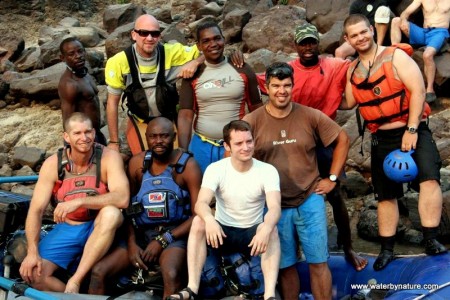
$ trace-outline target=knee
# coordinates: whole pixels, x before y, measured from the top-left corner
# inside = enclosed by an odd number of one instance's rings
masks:
[[[432,194],[433,192],[440,191],[440,187],[439,183],[435,180],[426,180],[428,181],[421,182],[420,185],[420,192],[429,195],[427,194]]]
[[[316,276],[321,277],[327,272],[328,272],[328,265],[325,261],[324,263],[313,263],[309,264],[309,268],[312,276]]]
[[[96,218],[96,225],[100,225],[100,227],[105,229],[106,230],[113,229],[117,229],[122,224],[123,220],[123,216],[120,210],[117,208],[113,206],[106,206],[100,210]]]
[[[424,62],[428,63],[433,62],[435,54],[430,51],[425,50],[423,54],[423,58]]]
[[[400,26],[401,21],[400,17],[394,17],[391,22],[391,28],[395,28],[393,27],[399,28]]]
[[[166,283],[170,286],[174,285],[175,284],[180,281],[180,275],[181,271],[175,267],[167,264],[162,268],[161,272],[162,270],[163,279],[164,283]]]
[[[105,267],[102,263],[96,263],[92,269],[91,274],[91,280],[99,280],[104,281],[102,280],[106,277],[106,273],[107,271]]]
[[[198,216],[195,216],[192,222],[190,232],[192,234],[203,234],[205,231],[205,224],[203,220]]]

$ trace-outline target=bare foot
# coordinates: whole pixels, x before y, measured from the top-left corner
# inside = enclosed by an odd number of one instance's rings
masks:
[[[66,287],[64,293],[72,293],[76,294],[79,293],[80,286],[79,283],[75,282],[71,280],[69,280],[66,285]]]
[[[361,271],[362,270],[366,267],[368,263],[367,259],[364,258],[360,256],[352,249],[345,251],[345,255],[346,259],[350,262],[357,271]]]

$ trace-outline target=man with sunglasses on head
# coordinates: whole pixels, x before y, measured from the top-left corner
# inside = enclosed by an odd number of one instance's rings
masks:
[[[294,70],[288,63],[274,63],[266,69],[266,89],[269,97],[268,104],[243,117],[252,126],[255,143],[255,158],[273,165],[278,171],[280,175],[281,201],[282,212],[278,225],[281,248],[279,279],[283,299],[297,299],[300,291],[300,280],[296,268],[299,240],[309,266],[312,292],[315,299],[332,299],[331,274],[327,264],[328,257],[327,220],[324,197],[336,187],[337,176],[341,173],[345,163],[349,146],[349,140],[345,131],[324,113],[316,109],[292,102],[292,94],[294,79]],[[334,147],[329,176],[322,179],[319,173],[316,150],[319,145]]]
[[[399,148],[403,151],[415,150],[413,156],[420,172],[413,185],[420,187],[419,202],[419,211],[424,239],[425,251],[428,255],[436,255],[447,251],[445,247],[437,241],[442,207],[442,193],[439,185],[441,161],[437,148],[427,124],[427,119],[431,111],[429,106],[425,101],[425,88],[423,78],[419,68],[412,58],[403,51],[395,47],[385,47],[375,44],[373,28],[366,17],[362,15],[350,15],[344,22],[344,38],[359,53],[359,58],[351,64],[347,73],[347,82],[344,100],[341,105],[341,109],[350,109],[358,105],[360,112],[372,135],[371,162],[372,181],[378,205],[378,222],[381,251],[373,266],[375,270],[383,270],[394,257],[393,251],[399,215],[397,199],[403,196],[403,184],[390,180],[383,171],[383,161],[390,152]]]
[[[161,40],[161,35],[160,26],[156,18],[147,14],[136,19],[134,28],[131,33],[131,37],[135,42],[132,47],[136,58],[141,82],[146,94],[151,118],[161,115],[156,103],[155,93],[156,89],[156,76],[158,69],[157,61],[158,53],[158,45]],[[108,147],[118,151],[120,146],[118,118],[118,110],[122,93],[132,82],[130,67],[124,50],[114,56],[108,59],[105,70],[105,80],[108,86],[108,94],[106,114],[107,118],[109,133],[109,142]],[[183,77],[187,78],[192,77],[198,66],[204,61],[196,46],[192,47],[185,46],[179,43],[174,44],[164,44],[165,60],[165,80],[170,84],[174,84],[178,77]],[[127,127],[127,139],[132,153],[136,154],[144,150],[142,147],[147,148],[145,138],[143,137],[146,127],[146,123],[135,115],[130,112]]]
[[[299,58],[287,63],[292,66],[294,73],[294,84],[292,90],[292,101],[301,104],[318,109],[326,114],[334,120],[338,109],[342,99],[346,83],[346,74],[350,61],[326,56],[319,56],[319,44],[320,40],[319,33],[314,25],[306,23],[296,27],[294,34],[294,42]],[[338,244],[342,244],[345,255],[352,265],[359,271],[363,269],[367,264],[367,260],[357,255],[352,246],[351,233],[347,208],[340,192],[340,185],[338,180],[336,186],[331,192],[327,194],[327,199],[332,206],[334,217],[338,230]],[[329,177],[333,150],[333,147],[328,147],[318,146],[316,150],[318,157],[319,171],[322,178]],[[258,74],[258,81],[260,88],[263,93],[267,93],[265,87],[265,74]]]
[[[197,48],[202,51],[206,61],[199,68],[193,78],[188,80],[184,79],[180,89],[180,110],[178,116],[179,146],[193,152],[203,172],[209,164],[223,158],[225,150],[223,145],[221,128],[230,121],[242,119],[247,109],[251,111],[262,105],[261,97],[258,87],[256,76],[251,68],[246,64],[239,68],[234,66],[228,57],[223,56],[225,41],[221,30],[216,22],[206,22],[198,25],[197,30]]]

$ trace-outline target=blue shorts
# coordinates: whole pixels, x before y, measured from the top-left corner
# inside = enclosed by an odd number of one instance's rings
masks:
[[[199,165],[201,169],[202,173],[204,173],[206,169],[210,164],[219,160],[223,158],[225,150],[223,145],[219,146],[214,145],[211,143],[206,141],[202,141],[202,140],[198,135],[194,133],[191,140],[189,147],[189,151],[193,153],[195,159]]]
[[[449,36],[448,29],[444,28],[423,28],[418,26],[411,22],[409,22],[410,26],[409,27],[410,40],[410,44],[415,45],[424,45],[428,47],[433,47],[438,53],[445,41]]]
[[[39,242],[39,252],[41,257],[55,264],[64,269],[67,269],[70,264],[72,263],[83,253],[84,247],[88,239],[94,228],[94,221],[90,221],[77,225],[72,225],[65,223],[59,223]]]
[[[324,198],[323,196],[313,193],[307,198],[303,204],[295,208],[283,208],[280,219],[277,226],[280,240],[281,252],[280,269],[286,268],[294,265],[298,260],[298,241],[300,240],[307,263],[321,263],[326,262],[329,256],[328,250],[327,221]]]

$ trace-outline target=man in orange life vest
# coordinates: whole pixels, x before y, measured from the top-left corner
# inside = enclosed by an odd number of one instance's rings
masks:
[[[416,182],[420,186],[419,210],[424,238],[425,252],[429,255],[435,255],[446,252],[446,248],[436,240],[441,216],[442,204],[442,193],[439,185],[441,161],[436,145],[426,122],[431,110],[425,100],[425,87],[421,72],[416,63],[403,51],[394,47],[385,47],[375,44],[373,37],[373,28],[365,16],[357,14],[348,17],[344,22],[344,38],[359,53],[359,58],[351,64],[347,73],[346,98],[341,104],[341,109],[348,109],[359,105],[360,112],[372,134],[371,162],[372,180],[378,205],[378,222],[381,251],[373,266],[375,270],[383,270],[394,257],[393,251],[397,226],[399,218],[397,199],[403,196],[403,185],[388,179],[383,170],[383,159],[392,151],[399,148],[403,151],[415,150],[414,156],[419,172]]]
[[[120,209],[128,207],[129,197],[129,184],[124,170],[123,161],[118,152],[94,143],[95,133],[91,120],[84,114],[77,112],[64,121],[64,140],[70,146],[46,159],[41,169],[31,202],[25,226],[27,242],[27,255],[20,268],[20,273],[23,279],[37,289],[71,293],[78,293],[81,282],[92,267],[108,250],[113,241],[116,229],[122,224],[123,218]],[[57,204],[54,211],[54,220],[57,224],[54,229],[39,242],[40,231],[43,213],[52,199],[56,200]],[[75,272],[66,284],[53,275],[58,268],[67,269],[81,254],[81,259]],[[63,168],[61,162],[68,162]]]

